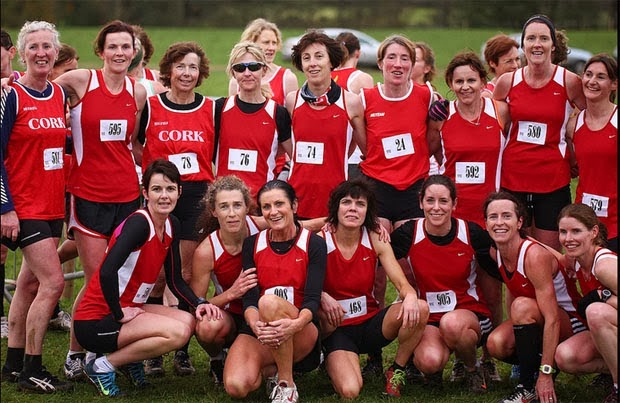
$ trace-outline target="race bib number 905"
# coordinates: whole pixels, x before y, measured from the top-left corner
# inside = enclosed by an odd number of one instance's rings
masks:
[[[426,292],[426,300],[429,306],[430,313],[436,313],[449,312],[454,310],[456,306],[457,300],[455,292],[451,290],[436,292]]]

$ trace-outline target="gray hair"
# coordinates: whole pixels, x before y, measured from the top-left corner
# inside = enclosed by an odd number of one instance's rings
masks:
[[[28,34],[44,30],[50,31],[53,35],[53,39],[52,42],[55,48],[59,50],[61,46],[60,40],[59,39],[60,35],[56,28],[54,24],[44,21],[27,21],[22,27],[18,35],[17,42],[17,48],[19,53],[23,53],[25,51],[26,43],[26,37]]]

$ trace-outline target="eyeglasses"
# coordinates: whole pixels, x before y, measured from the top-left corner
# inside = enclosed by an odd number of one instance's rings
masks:
[[[232,65],[232,68],[235,72],[242,73],[246,70],[246,68],[250,70],[251,72],[255,72],[261,69],[264,65],[263,63],[255,62],[248,62],[246,63],[239,63]]]

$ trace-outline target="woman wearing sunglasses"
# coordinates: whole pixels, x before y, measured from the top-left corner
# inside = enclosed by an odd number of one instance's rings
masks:
[[[262,80],[267,71],[267,63],[263,50],[253,42],[246,41],[236,44],[232,49],[226,71],[237,83],[239,90],[238,94],[227,98],[222,98],[216,101],[215,129],[218,134],[218,142],[216,150],[216,173],[218,177],[231,174],[236,175],[247,184],[253,197],[264,183],[274,179],[274,173],[276,156],[284,152],[291,153],[291,121],[287,110],[269,98],[271,93],[266,83],[263,89]]]

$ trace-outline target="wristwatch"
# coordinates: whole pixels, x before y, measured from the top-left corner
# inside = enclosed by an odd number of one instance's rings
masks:
[[[603,289],[601,292],[601,300],[602,302],[606,302],[613,294],[612,293],[609,289]]]
[[[541,365],[539,368],[540,372],[541,372],[544,374],[552,374],[556,373],[556,371],[551,365],[545,364],[546,365]]]

